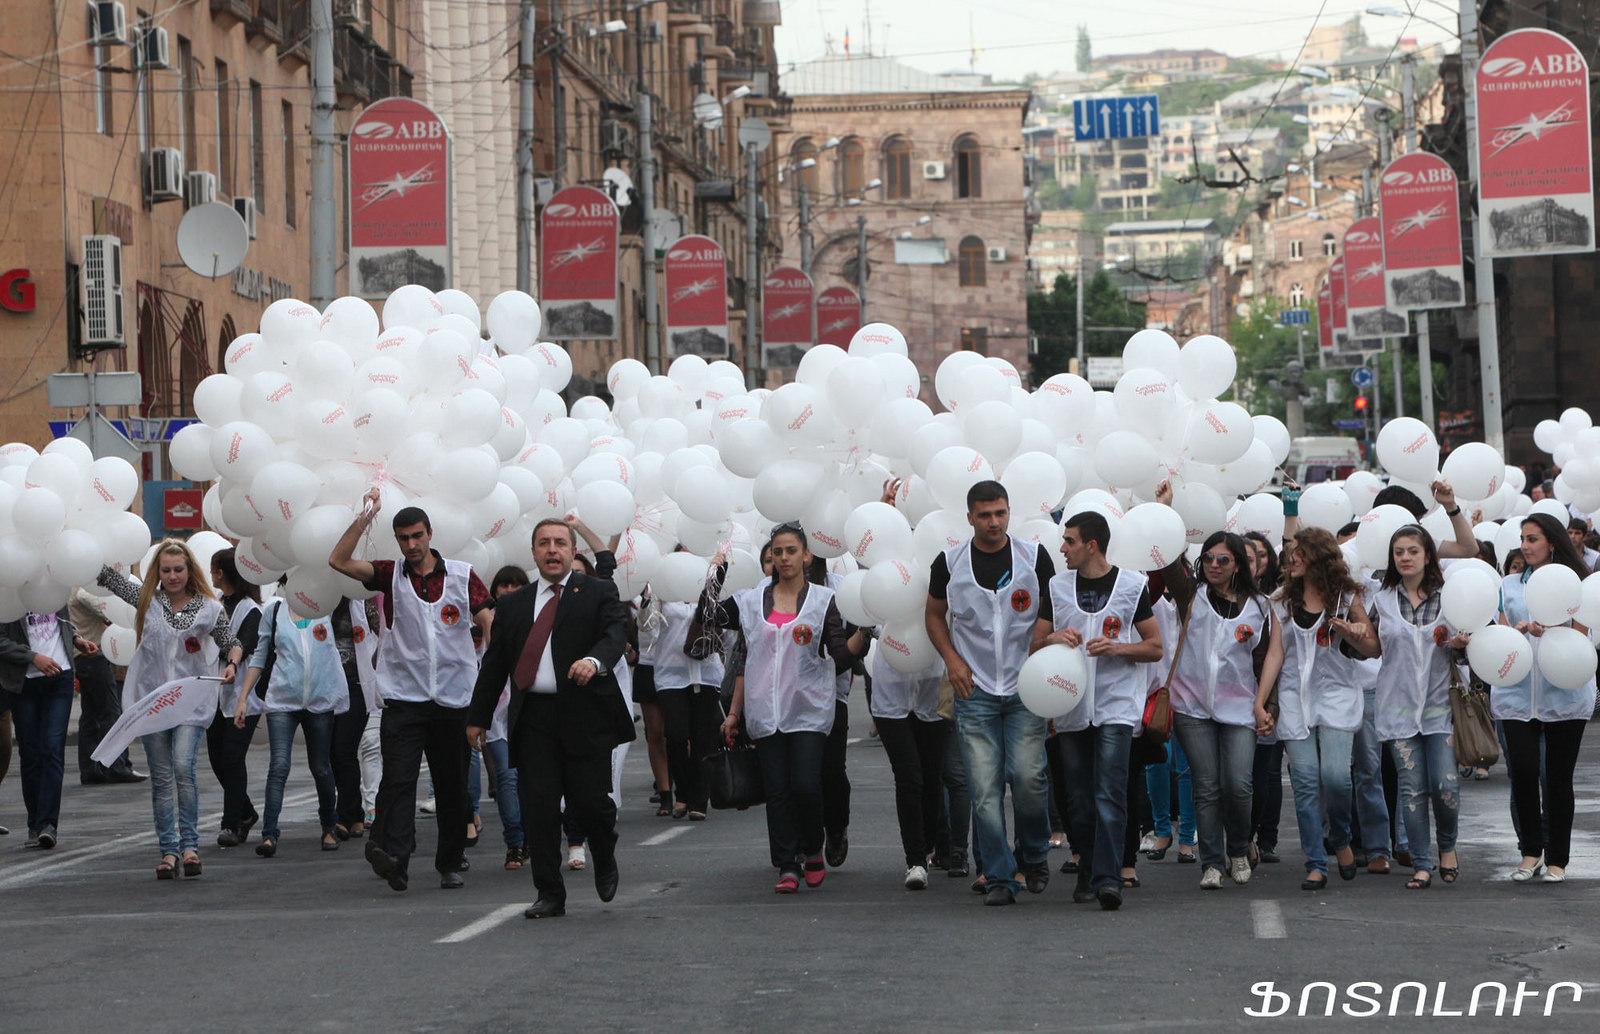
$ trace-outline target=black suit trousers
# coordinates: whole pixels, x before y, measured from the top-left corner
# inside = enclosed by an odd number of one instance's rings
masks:
[[[399,862],[401,872],[408,872],[409,857],[416,851],[416,787],[422,759],[425,754],[435,785],[438,834],[434,866],[439,873],[455,872],[464,854],[468,818],[466,708],[446,708],[432,702],[389,701],[383,710],[380,726],[382,774],[375,805],[376,820],[371,833],[372,841]]]
[[[611,752],[586,743],[572,750],[561,743],[559,716],[561,703],[556,696],[527,693],[511,736],[516,747],[519,792],[534,884],[541,897],[558,901],[566,899],[561,867],[564,843],[561,804],[564,797],[569,816],[587,838],[587,844],[598,865],[614,857],[616,844],[616,807],[609,794],[611,783]]]

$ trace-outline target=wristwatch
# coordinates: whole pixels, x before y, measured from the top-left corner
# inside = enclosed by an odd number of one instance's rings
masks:
[[[1458,504],[1454,509],[1446,510],[1445,512],[1446,516],[1453,519],[1461,513],[1461,508]]]

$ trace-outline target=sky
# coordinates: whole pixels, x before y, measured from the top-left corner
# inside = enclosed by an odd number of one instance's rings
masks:
[[[1235,57],[1292,58],[1313,25],[1339,24],[1369,6],[1357,0],[1120,0],[1108,3],[1065,3],[1047,0],[782,0],[783,25],[778,29],[777,46],[780,68],[827,54],[826,37],[833,37],[833,53],[843,54],[843,39],[848,28],[852,53],[863,53],[870,29],[872,53],[896,57],[932,73],[970,67],[976,45],[976,69],[1004,79],[1073,69],[1076,25],[1087,23],[1095,54],[1138,52],[1161,48],[1211,48]],[[1419,17],[1405,32],[1426,44],[1447,39],[1446,30],[1419,20],[1424,17],[1452,26],[1454,5],[1442,0],[1387,0],[1396,9],[1411,4]],[[1391,44],[1406,19],[1362,15],[1368,38],[1375,44]]]

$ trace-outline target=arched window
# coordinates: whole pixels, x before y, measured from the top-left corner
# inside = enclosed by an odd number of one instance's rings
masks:
[[[838,194],[842,197],[856,197],[860,195],[865,183],[865,156],[864,147],[859,138],[850,137],[843,140],[837,148],[836,162]]]
[[[882,176],[886,199],[908,199],[911,195],[911,142],[902,136],[892,136],[883,144],[883,169]]]
[[[1293,283],[1290,288],[1289,297],[1291,308],[1300,308],[1304,306],[1305,298],[1305,294],[1301,283]]]
[[[979,198],[982,196],[981,149],[976,137],[966,134],[957,139],[953,148],[954,180],[955,197],[961,199]]]
[[[796,200],[797,202],[802,191],[814,196],[817,188],[817,167],[813,166],[792,173]],[[801,138],[795,142],[791,149],[791,167],[796,166],[807,159],[816,160],[818,153],[818,148],[810,138]]]
[[[1322,254],[1326,257],[1335,257],[1337,254],[1337,241],[1332,233],[1323,234],[1322,241]]]
[[[982,239],[976,236],[967,236],[960,241],[958,249],[958,261],[959,285],[965,287],[973,287],[986,286],[986,268],[987,254],[985,245]]]

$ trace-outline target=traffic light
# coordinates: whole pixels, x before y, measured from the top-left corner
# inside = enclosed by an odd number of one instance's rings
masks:
[[[1354,411],[1360,415],[1365,416],[1369,405],[1369,401],[1365,394],[1358,394],[1353,401]]]

